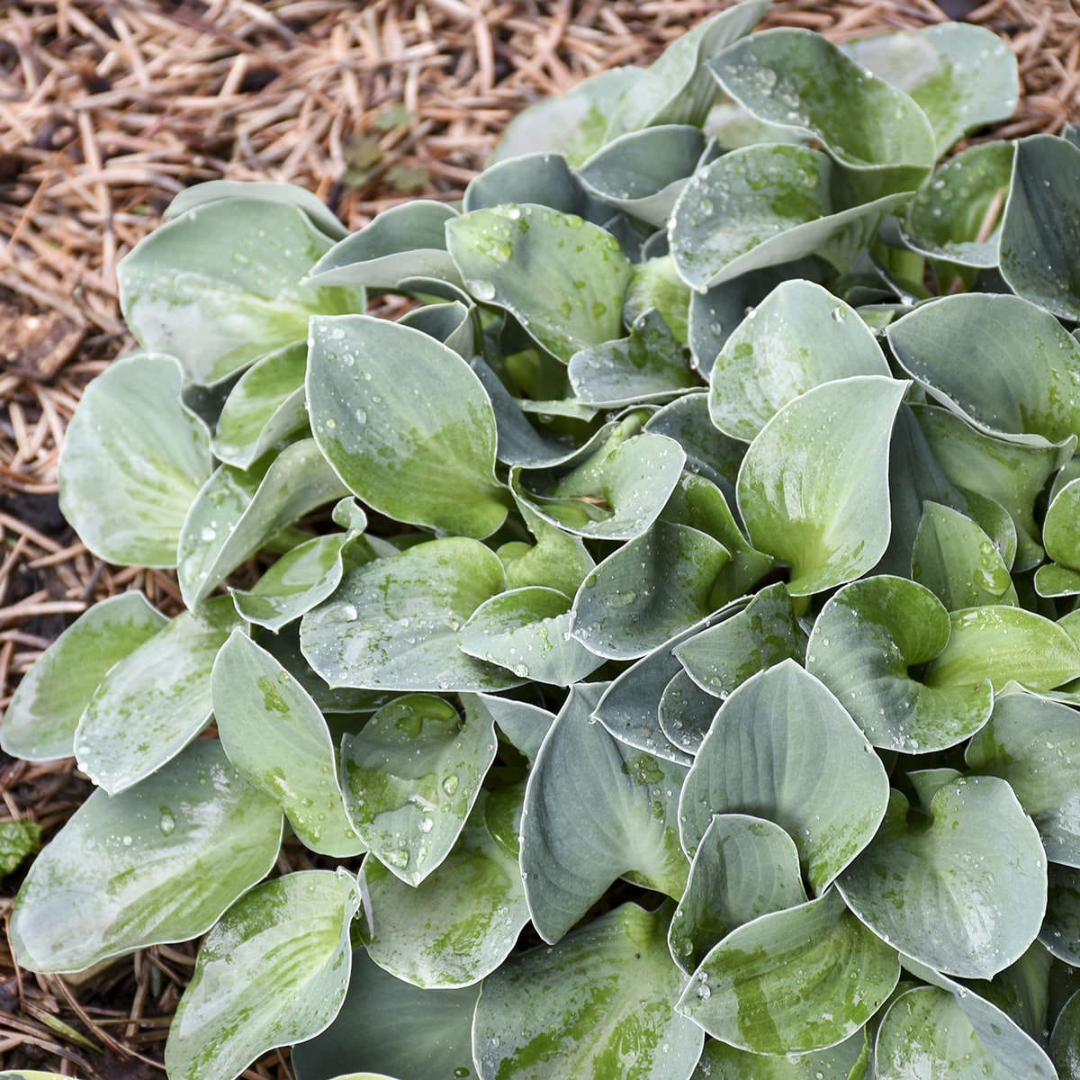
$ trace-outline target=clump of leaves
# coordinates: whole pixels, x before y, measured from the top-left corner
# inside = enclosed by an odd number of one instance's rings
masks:
[[[0,732],[5,750],[34,761],[71,755],[100,788],[35,860],[15,905],[9,937],[20,964],[39,972],[72,972],[148,945],[207,935],[166,1046],[172,1080],[231,1080],[265,1049],[291,1043],[300,1080],[379,1073],[405,1080],[611,1080],[1080,1076],[1080,674],[1080,344],[1080,152],[1073,133],[973,146],[934,166],[965,133],[1010,115],[1018,94],[1015,61],[991,33],[953,24],[835,47],[814,34],[784,29],[749,35],[767,4],[748,0],[692,30],[651,68],[610,71],[524,114],[458,208],[422,199],[390,210],[351,236],[307,193],[274,185],[209,184],[187,191],[120,269],[124,312],[143,350],[111,366],[86,392],[61,461],[62,507],[90,549],[111,562],[176,567],[188,611],[169,622],[134,592],[94,606],[62,636],[21,684]],[[269,879],[286,828],[328,867]],[[369,296],[385,291],[416,300],[396,324],[364,314]],[[230,574],[256,556],[264,572],[250,588],[230,587]]]

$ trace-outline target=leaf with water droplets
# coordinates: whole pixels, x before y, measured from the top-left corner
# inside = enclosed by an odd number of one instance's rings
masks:
[[[970,776],[947,781],[924,801],[919,813],[898,790],[892,792],[886,817],[876,838],[838,880],[848,906],[877,934],[902,952],[939,971],[967,978],[989,978],[1019,959],[1037,937],[1045,908],[1047,884],[1046,862],[1039,835],[1008,784],[996,777]]]
[[[1053,956],[1073,967],[1080,966],[1080,868],[1051,864],[1048,868],[1048,890],[1047,911],[1038,939]]]
[[[486,980],[475,1013],[473,1048],[481,1080],[577,1080],[587,1077],[632,1077],[636,1080],[681,1080],[688,1076],[701,1054],[703,1031],[673,1008],[687,978],[671,960],[664,940],[672,905],[650,913],[628,902],[574,931],[552,949],[535,949],[510,959]]]
[[[331,1023],[343,1003],[351,972],[350,925],[361,901],[354,877],[344,871],[298,871],[261,885],[244,896],[222,918],[202,944],[193,975],[178,1004],[164,1052],[168,1071],[177,1080],[231,1080],[264,1051],[315,1037]]]
[[[1073,994],[1066,1003],[1056,1021],[1050,1038],[1049,1049],[1061,1080],[1078,1080],[1080,1076],[1080,992]]]
[[[690,1080],[865,1080],[871,1074],[872,1046],[864,1028],[833,1047],[800,1055],[787,1054],[782,1057],[766,1056],[739,1049],[715,1040],[707,1042],[697,1070]]]
[[[96,791],[37,857],[20,892],[11,917],[10,940],[16,960],[29,971],[78,972],[100,961],[158,943],[187,941],[211,928],[228,906],[272,869],[281,841],[282,815],[275,803],[247,783],[230,765],[218,741],[200,740],[154,775],[132,789],[113,797]]]
[[[322,452],[349,489],[373,508],[393,518],[458,535],[484,537],[495,531],[506,518],[508,497],[494,475],[496,440],[495,418],[489,398],[469,365],[452,349],[414,328],[361,315],[313,319],[307,385],[313,432]],[[402,378],[401,362],[408,364],[409,378]]]
[[[401,697],[380,709],[359,732],[342,737],[341,770],[347,810],[357,832],[378,860],[403,882],[416,887],[439,866],[454,846],[477,799],[484,776],[494,760],[497,744],[490,712],[473,707],[467,696],[465,718],[447,701],[430,695],[413,694]]]

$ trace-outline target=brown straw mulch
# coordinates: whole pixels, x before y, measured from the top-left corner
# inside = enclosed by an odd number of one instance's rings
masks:
[[[82,547],[58,511],[55,468],[65,427],[88,380],[131,344],[118,313],[115,268],[120,258],[155,225],[172,196],[194,182],[218,178],[287,181],[312,189],[354,230],[386,206],[415,197],[458,199],[511,117],[531,100],[567,90],[582,78],[614,65],[649,63],[668,42],[728,0],[280,0],[272,5],[245,0],[0,1],[0,369],[0,710],[39,653],[93,601],[136,587],[169,612],[178,610],[179,595],[170,573],[105,566]],[[0,1068],[36,1068],[103,1080],[161,1078],[161,1056],[170,1017],[195,960],[190,944],[149,948],[87,976],[65,979],[19,971],[0,938]],[[1000,138],[1058,130],[1067,119],[1080,120],[1080,14],[1068,0],[993,0],[978,7],[968,0],[776,0],[769,24],[810,27],[838,40],[963,17],[1006,36],[1019,58],[1025,94],[1016,116],[993,133]],[[0,819],[29,818],[53,835],[92,788],[69,761],[31,766],[0,754]],[[284,1080],[292,1077],[285,1051],[268,1054],[243,1075]],[[0,882],[0,919],[6,918],[21,875]],[[306,865],[303,849],[288,846],[279,862],[283,871]]]

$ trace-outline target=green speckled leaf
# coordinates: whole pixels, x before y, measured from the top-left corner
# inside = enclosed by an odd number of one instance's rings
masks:
[[[180,401],[181,370],[172,356],[136,355],[113,364],[89,385],[67,430],[59,465],[60,507],[88,549],[111,563],[159,567],[175,567],[177,545],[188,508],[211,471],[210,436],[203,422]]]
[[[866,1080],[870,1072],[872,1050],[865,1031],[859,1031],[834,1047],[801,1055],[786,1055],[782,1057],[770,1057],[739,1049],[715,1040],[708,1041],[698,1067],[690,1080]]]
[[[700,842],[692,864],[687,886],[669,926],[668,941],[673,958],[687,974],[692,974],[712,948],[732,930],[765,914],[802,904],[807,899],[802,882],[798,851],[789,835],[773,822],[743,814],[714,815]]]
[[[344,871],[298,871],[257,887],[235,903],[202,944],[192,979],[179,1002],[164,1053],[169,1076],[178,1080],[231,1080],[253,1060],[269,1049],[309,1039],[324,1030],[337,1014],[345,996],[351,971],[350,924],[361,902],[355,879]]]
[[[567,362],[575,351],[622,336],[622,304],[633,271],[614,236],[595,224],[538,205],[523,204],[476,211],[456,219],[447,225],[448,248],[471,294],[481,302],[494,304],[512,313],[535,340],[557,358]]]
[[[874,335],[850,307],[817,284],[801,279],[780,284],[734,331],[724,344],[710,375],[710,415],[714,424],[728,436],[750,442],[786,403],[822,383],[851,376],[891,374]]]
[[[789,402],[765,425],[748,450],[738,474],[738,505],[754,547],[792,566],[789,590],[793,595],[807,595],[841,585],[869,571],[886,550],[890,534],[888,473],[889,439],[893,421],[908,383],[877,376],[847,378],[820,385]],[[858,425],[840,424],[840,418],[858,414],[865,421]]]
[[[214,665],[212,683],[213,708],[222,744],[231,761],[248,781],[279,803],[297,836],[312,851],[342,858],[362,853],[365,849],[346,815],[331,735],[320,712],[302,686],[267,652],[236,630],[219,652]]]
[[[0,878],[12,872],[28,857],[39,849],[41,838],[41,826],[29,820],[10,820],[0,822]]]
[[[850,1037],[870,1019],[896,986],[901,971],[896,952],[857,921],[834,889],[817,899],[763,916],[733,931],[707,955],[679,1001],[679,1009],[723,1042],[748,1051],[767,1054],[797,1053],[827,1048]]]
[[[218,382],[264,355],[307,337],[308,318],[318,312],[336,314],[364,310],[366,299],[362,288],[324,288],[301,280],[333,243],[313,225],[306,213],[293,205],[246,199],[223,199],[194,208],[152,232],[117,268],[121,308],[134,336],[146,349],[176,356],[191,380],[205,384]]]
[[[16,959],[26,969],[48,972],[72,972],[155,943],[184,941],[206,932],[233,901],[263,877],[275,863],[281,841],[282,815],[274,802],[246,783],[232,768],[218,742],[201,740],[137,787],[112,798],[96,791],[37,857],[22,888],[11,917],[10,940]]]
[[[529,917],[517,860],[493,838],[484,822],[488,793],[482,792],[455,846],[440,867],[416,888],[406,885],[376,860],[366,860],[361,876],[371,928],[365,939],[370,957],[395,976],[424,988],[450,988],[472,985],[496,970],[509,954]]]
[[[839,885],[850,908],[880,936],[902,952],[939,971],[970,978],[989,978],[1017,960],[1037,937],[1045,908],[1047,884],[1046,861],[1038,833],[1007,783],[995,777],[971,776],[948,781],[938,788],[919,813],[912,811],[905,796],[894,790],[880,832],[850,868],[841,875]]]
[[[675,897],[682,896],[689,864],[678,843],[676,808],[684,771],[681,767],[620,743],[601,724],[589,722],[597,691],[583,683],[574,689],[545,739],[528,780],[522,823],[521,864],[531,917],[538,933],[548,942],[559,941],[620,876],[634,871],[634,880]]]
[[[571,597],[595,564],[580,537],[569,534],[560,527],[545,519],[525,501],[516,497],[519,512],[537,542],[531,546],[512,542],[499,548],[498,553],[505,566],[507,586],[513,588],[540,586],[555,589]]]
[[[827,688],[790,659],[747,679],[725,702],[700,748],[684,784],[679,809],[679,823],[683,846],[694,854],[714,814],[744,813],[768,819],[783,827],[795,842],[804,874],[818,896],[871,840],[884,814],[888,797],[888,781],[884,768],[855,723]],[[837,776],[845,777],[843,785],[836,785]]]
[[[198,615],[184,612],[112,667],[87,704],[75,732],[74,749],[80,768],[111,796],[142,781],[175,756],[205,728],[211,717],[211,673],[217,652],[239,620],[229,597],[216,598],[205,605]]]
[[[75,731],[85,707],[111,668],[159,632],[169,621],[154,609],[140,592],[128,592],[94,605],[61,634],[19,683],[0,724],[0,745],[6,753],[31,761],[49,760],[73,755]]]
[[[998,697],[989,723],[972,741],[966,752],[967,765],[978,772],[998,776],[1007,781],[1038,829],[1049,860],[1080,867],[1080,793],[1075,780],[1080,766],[1080,713],[1066,705],[1029,694],[1009,693]]]
[[[684,1080],[700,1057],[703,1038],[701,1029],[673,1009],[687,978],[671,961],[665,941],[670,904],[651,914],[632,904],[625,904],[570,934],[553,949],[536,949],[511,959],[486,981],[477,1006],[473,1034],[473,1049],[481,1080],[582,1080],[583,1076],[611,1080]]]
[[[313,319],[307,387],[313,431],[321,450],[350,490],[375,509],[396,519],[459,535],[484,537],[496,530],[506,517],[507,500],[494,475],[496,436],[494,411],[481,383],[465,361],[451,349],[420,331],[384,320],[360,316]],[[402,378],[402,363],[408,367],[409,379]]]
[[[663,319],[678,344],[685,346],[689,344],[689,331],[688,322],[691,291],[678,274],[673,258],[669,254],[646,259],[635,265],[633,276],[624,301],[624,320],[630,325],[651,309],[655,309]]]
[[[934,594],[920,584],[897,577],[880,575],[846,585],[826,603],[817,619],[807,649],[807,666],[837,697],[874,746],[914,754],[944,749],[966,740],[987,721],[993,704],[993,691],[989,675],[944,686],[925,685],[910,673],[940,655],[950,640],[950,623],[947,611]]]
[[[480,605],[505,589],[505,577],[501,562],[491,550],[475,540],[454,537],[417,544],[398,555],[380,559],[348,572],[333,597],[303,616],[301,624],[301,649],[313,669],[330,685],[405,691],[495,691],[517,684],[520,680],[509,672],[468,656],[459,648],[459,632]]]
[[[380,709],[358,733],[343,736],[341,751],[341,770],[347,811],[360,836],[380,862],[405,883],[417,886],[439,866],[454,846],[479,795],[480,785],[495,757],[497,743],[490,711],[467,704],[465,718],[448,702],[435,696],[414,694],[401,697]]]

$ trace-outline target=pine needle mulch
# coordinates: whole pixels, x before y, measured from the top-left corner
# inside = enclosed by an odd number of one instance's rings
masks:
[[[312,189],[354,230],[380,210],[413,197],[456,200],[514,113],[540,96],[566,91],[582,78],[614,65],[647,63],[673,38],[728,2],[721,0],[381,0],[359,4],[346,0],[155,0],[8,2],[0,6],[0,375],[0,710],[34,659],[89,603],[137,587],[169,613],[178,610],[179,594],[170,573],[104,566],[80,544],[58,511],[55,470],[65,427],[88,380],[131,344],[118,313],[115,268],[120,258],[155,225],[172,196],[192,183],[217,178],[288,181]],[[91,1080],[151,1080],[162,1076],[161,1058],[168,1023],[194,963],[193,945],[157,946],[78,978],[42,977],[18,970],[0,937],[0,1067],[46,1069]],[[1080,18],[1067,0],[994,0],[977,7],[969,0],[777,1],[768,23],[812,28],[838,40],[963,17],[1006,36],[1020,60],[1025,94],[1017,114],[994,133],[1005,138],[1058,129],[1067,119],[1080,120]],[[92,791],[70,761],[31,766],[0,755],[0,819],[33,819],[51,836]],[[269,1053],[243,1075],[290,1080],[287,1051]],[[0,919],[6,918],[21,875],[0,882]],[[286,846],[279,864],[283,871],[308,864],[302,848]]]

